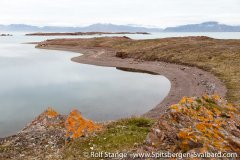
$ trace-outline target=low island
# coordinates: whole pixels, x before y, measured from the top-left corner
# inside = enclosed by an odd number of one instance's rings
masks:
[[[45,32],[40,32],[36,33],[30,33],[25,35],[28,36],[77,36],[92,35],[96,35],[111,34],[149,34],[151,33],[145,32],[54,32],[50,33],[49,31],[49,33],[47,32],[43,33]]]
[[[0,36],[14,36],[11,34],[0,34]]]

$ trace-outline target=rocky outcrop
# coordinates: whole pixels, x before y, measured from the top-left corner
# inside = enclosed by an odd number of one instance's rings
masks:
[[[58,113],[51,108],[49,108],[41,114],[21,131],[16,135],[1,139],[0,140],[0,159],[12,159],[16,160],[21,159],[61,159],[61,151],[67,142],[71,141],[72,138],[76,138],[82,136],[87,136],[91,133],[96,129],[100,129],[100,125],[95,125],[95,123],[89,120],[84,119],[79,111],[73,110],[68,116],[62,115]]]
[[[185,97],[177,104],[171,106],[164,114],[159,117],[159,120],[155,126],[148,135],[146,141],[148,150],[166,151],[175,152],[206,152],[206,151],[215,153],[216,152],[236,153],[240,156],[240,110],[239,106],[227,103],[228,102],[218,96],[208,96],[206,95],[200,98],[196,97],[189,98]]]
[[[97,130],[101,130],[101,125],[95,124],[93,121],[84,119],[80,112],[79,111],[75,109],[69,115],[65,123],[66,131],[66,137],[72,139],[77,138],[83,136],[88,136],[93,132]]]
[[[51,159],[51,157],[58,157],[61,149],[65,143],[65,129],[64,124],[67,117],[59,114],[51,108],[49,108],[41,114],[21,131],[16,135],[5,138],[0,141],[0,159],[36,159],[40,159],[43,157],[47,159]]]

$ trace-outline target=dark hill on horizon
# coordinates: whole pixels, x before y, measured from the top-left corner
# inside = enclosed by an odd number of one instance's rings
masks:
[[[232,26],[224,24],[221,24],[217,22],[211,21],[210,22],[206,22],[199,24],[191,24],[185,25],[174,27],[168,27],[162,31],[166,32],[240,32],[240,26]]]

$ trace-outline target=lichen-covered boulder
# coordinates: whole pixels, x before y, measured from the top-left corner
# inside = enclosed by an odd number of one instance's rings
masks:
[[[225,100],[216,95],[210,96],[206,95],[200,98],[196,97],[185,97],[177,104],[173,105],[163,114],[159,118],[159,120],[148,135],[146,140],[148,148],[150,148],[153,150],[158,150],[174,152],[189,152],[197,151],[202,152],[206,151],[213,152],[226,152],[230,153],[234,152],[240,154],[240,108],[236,105],[230,104]]]
[[[59,128],[64,129],[64,125],[66,118],[66,116],[60,114],[53,109],[51,108],[49,108],[43,112],[21,131],[21,133],[34,131],[35,132],[42,131],[46,131],[47,129],[54,128]]]
[[[82,136],[86,136],[93,133],[97,130],[101,129],[100,125],[96,124],[90,120],[86,120],[81,114],[78,110],[73,110],[68,116],[60,114],[53,109],[52,108],[48,108],[30,123],[21,131],[18,134],[4,138],[0,138],[0,159],[59,159],[63,159],[61,154],[61,150],[65,147],[66,143],[66,138],[74,139]]]
[[[93,132],[101,129],[101,126],[97,124],[90,120],[83,118],[82,114],[77,110],[73,110],[68,116],[65,123],[66,130],[66,134],[67,138],[71,138],[72,139],[77,138],[83,136],[87,136]]]

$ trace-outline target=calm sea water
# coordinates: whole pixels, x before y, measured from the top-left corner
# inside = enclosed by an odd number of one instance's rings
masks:
[[[103,120],[116,119],[133,115],[139,115],[151,109],[166,97],[170,89],[171,85],[169,81],[165,77],[158,75],[153,75],[142,73],[134,73],[121,71],[114,68],[80,64],[70,61],[71,58],[80,54],[67,52],[35,49],[33,45],[21,43],[27,42],[42,41],[46,39],[59,38],[63,37],[27,37],[22,33],[13,33],[14,37],[0,37],[0,137],[14,134],[22,128],[48,107],[50,106],[54,108],[59,112],[63,114],[67,114],[74,108],[79,109],[85,117],[95,120]],[[149,35],[125,35],[135,39],[147,39],[171,37],[196,36],[207,36],[220,39],[240,39],[240,32],[234,33],[230,32],[228,33],[153,33]],[[90,38],[94,36],[76,36],[79,37]],[[110,35],[113,36],[123,36],[121,35]]]
[[[170,89],[170,82],[165,77],[158,75],[153,75],[142,73],[125,72],[111,67],[103,67],[81,64],[70,61],[71,57],[78,56],[80,54],[68,52],[47,50],[35,49],[33,45],[20,43],[31,41],[37,41],[47,38],[35,37],[27,37],[20,35],[10,37],[0,37],[0,137],[14,134],[21,129],[49,106],[52,107],[62,114],[68,114],[74,108],[79,109],[85,117],[95,120],[105,120],[116,119],[133,115],[137,115],[145,113],[156,105],[166,97]]]

